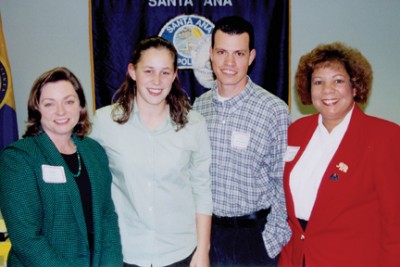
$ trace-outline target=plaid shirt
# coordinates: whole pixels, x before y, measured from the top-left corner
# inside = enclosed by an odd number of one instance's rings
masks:
[[[287,105],[280,99],[254,83],[248,78],[247,86],[242,93],[224,102],[220,102],[217,98],[217,87],[215,83],[212,89],[196,99],[193,109],[198,111],[206,118],[212,147],[212,161],[211,168],[213,203],[213,213],[219,216],[240,216],[252,213],[262,209],[271,208],[263,235],[265,245],[269,256],[274,257],[279,254],[280,250],[288,241],[291,235],[290,229],[287,223],[286,207],[283,189],[283,173],[284,163],[283,158],[287,144],[287,129],[290,122]]]

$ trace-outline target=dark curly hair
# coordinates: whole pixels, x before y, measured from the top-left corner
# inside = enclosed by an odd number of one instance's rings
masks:
[[[112,112],[113,120],[122,125],[128,121],[133,109],[134,99],[137,93],[136,86],[136,81],[132,79],[128,73],[127,73],[124,81],[114,95],[112,102],[116,104]],[[191,108],[188,96],[181,86],[177,75],[173,82],[171,90],[166,99],[168,106],[169,104],[170,113],[172,120],[175,123],[177,131],[183,128],[188,121],[187,116]],[[177,57],[178,53],[173,44],[161,37],[155,36],[141,40],[133,53],[129,62],[136,67],[137,64],[140,60],[143,52],[151,48],[162,49],[167,49],[171,54],[174,60],[173,65],[174,71],[177,71]]]
[[[44,73],[36,79],[31,89],[28,101],[28,113],[27,128],[23,136],[23,137],[34,136],[38,135],[42,132],[41,127],[41,114],[39,110],[39,105],[42,89],[46,84],[54,82],[63,81],[67,81],[71,83],[75,90],[78,96],[80,103],[81,108],[79,121],[72,131],[78,136],[82,137],[86,135],[90,131],[91,125],[89,119],[86,105],[86,101],[83,89],[80,82],[76,76],[68,69],[64,67],[56,67]]]
[[[363,104],[367,101],[369,93],[371,89],[373,77],[373,72],[370,64],[367,59],[363,56],[359,50],[348,46],[340,42],[334,42],[332,43],[319,45],[310,52],[301,57],[298,66],[295,76],[295,88],[302,103],[306,105],[312,104],[311,95],[311,76],[315,69],[326,66],[330,64],[339,64],[343,66],[350,77],[351,84],[355,91],[354,101]]]

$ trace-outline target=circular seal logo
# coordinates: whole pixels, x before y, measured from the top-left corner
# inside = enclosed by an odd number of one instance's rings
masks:
[[[192,64],[193,71],[196,78],[201,85],[206,88],[211,88],[214,83],[214,77],[211,65],[209,54],[209,48],[211,45],[211,35],[204,35],[199,41],[193,48],[191,52]]]
[[[183,69],[193,69],[196,78],[202,86],[209,88],[214,80],[213,73],[212,73],[208,50],[211,44],[211,36],[214,25],[209,19],[196,15],[179,15],[166,23],[158,35],[173,43],[178,52],[178,68]]]
[[[8,82],[6,69],[5,68],[1,61],[0,62],[0,103],[2,103],[6,94],[8,86]]]

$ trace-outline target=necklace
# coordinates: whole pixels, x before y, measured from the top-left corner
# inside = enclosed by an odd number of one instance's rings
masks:
[[[77,148],[76,151],[78,162],[78,172],[76,174],[72,173],[72,170],[71,172],[74,178],[76,178],[80,176],[82,167],[81,164],[81,159],[80,154]]]

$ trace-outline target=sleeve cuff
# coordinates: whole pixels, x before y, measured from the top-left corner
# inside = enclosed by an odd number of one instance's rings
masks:
[[[268,255],[270,258],[274,258],[280,253],[282,249],[287,243],[290,239],[291,235],[291,231],[289,226],[286,221],[283,226],[278,227],[274,225],[268,225],[268,222],[262,234],[263,239]]]

